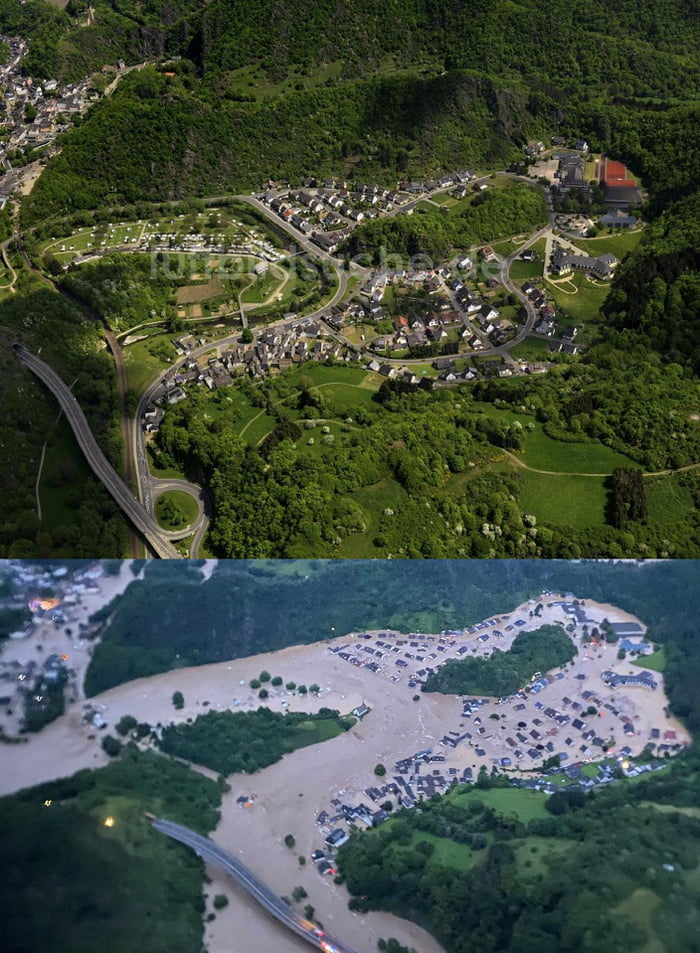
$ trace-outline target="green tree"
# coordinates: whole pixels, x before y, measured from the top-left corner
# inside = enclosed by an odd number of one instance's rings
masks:
[[[138,722],[136,718],[130,715],[123,715],[115,726],[115,730],[123,737],[132,731],[137,727]]]
[[[105,735],[101,740],[101,745],[104,751],[111,757],[115,757],[119,755],[122,749],[122,742],[118,739],[111,735]]]
[[[183,694],[179,691],[173,692],[172,700],[172,704],[177,710],[181,710],[184,706],[185,703]]]

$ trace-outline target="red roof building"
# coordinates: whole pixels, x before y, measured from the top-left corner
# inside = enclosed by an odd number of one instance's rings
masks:
[[[629,178],[629,174],[624,164],[617,161],[608,159],[606,156],[602,156],[598,165],[598,182],[607,186],[631,187],[635,187],[635,181]]]

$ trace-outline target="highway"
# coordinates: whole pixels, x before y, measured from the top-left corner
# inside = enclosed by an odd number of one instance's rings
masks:
[[[293,909],[270,889],[240,861],[209,839],[196,833],[185,827],[170,821],[146,815],[155,829],[189,847],[206,862],[216,865],[227,873],[251,894],[259,904],[285,926],[308,943],[315,949],[330,953],[357,953],[354,949],[326,933],[317,930],[307,921],[297,915]]]
[[[16,342],[12,347],[19,358],[42,382],[58,401],[73,431],[77,441],[90,467],[130,521],[160,558],[179,558],[179,553],[170,543],[154,518],[145,510],[113,468],[96,442],[77,400],[57,373],[48,365]]]

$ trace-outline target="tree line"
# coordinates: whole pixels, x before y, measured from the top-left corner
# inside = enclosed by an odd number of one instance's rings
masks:
[[[508,651],[499,650],[495,644],[492,653],[488,658],[466,658],[449,660],[426,679],[422,688],[424,692],[438,691],[446,694],[500,696],[509,695],[524,688],[537,672],[545,673],[568,663],[576,656],[577,650],[568,634],[558,625],[542,625],[537,630],[519,633]]]

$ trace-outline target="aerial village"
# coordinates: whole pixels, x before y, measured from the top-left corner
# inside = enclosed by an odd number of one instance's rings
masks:
[[[445,264],[407,263],[365,270],[360,289],[333,305],[304,318],[290,312],[272,326],[255,329],[252,342],[226,340],[225,346],[191,333],[173,340],[180,361],[167,375],[142,424],[147,431],[157,430],[163,407],[187,397],[184,385],[201,385],[213,390],[230,385],[239,373],[256,378],[274,374],[308,360],[355,362],[383,376],[427,389],[494,375],[504,377],[545,372],[557,354],[572,356],[582,351],[577,325],[568,320],[558,320],[556,303],[543,280],[526,280],[509,293],[508,262],[489,245],[455,255]],[[271,182],[256,197],[268,215],[281,219],[288,231],[297,231],[302,249],[313,245],[332,256],[359,223],[385,216],[413,214],[419,202],[444,195],[457,200],[488,189],[490,178],[465,169],[428,181],[401,182],[395,191],[373,184],[306,178],[298,189]],[[622,163],[602,157],[586,172],[587,143],[577,142],[575,150],[545,150],[543,143],[534,144],[535,171],[540,182],[549,186],[557,201],[599,189],[607,212],[598,216],[597,224],[621,230],[638,227],[639,219],[631,212],[642,202],[642,193]],[[574,242],[593,230],[597,222],[583,213],[553,215],[558,231],[549,233],[543,255],[528,246],[513,258],[525,263],[542,259],[542,274],[556,280],[579,273],[598,283],[611,281],[618,261],[610,251],[593,256],[581,251]],[[541,360],[514,360],[507,351],[525,323],[533,335],[548,343]],[[222,252],[222,245],[203,246],[204,236],[193,236],[189,245],[177,244],[176,250]],[[418,359],[428,363],[432,372],[410,366]],[[480,355],[498,355],[502,360],[479,361]],[[351,333],[357,325],[364,329],[359,338]]]
[[[55,78],[38,83],[21,72],[21,63],[28,50],[28,42],[20,37],[1,36],[0,42],[5,44],[9,52],[8,61],[0,66],[0,84],[5,92],[0,104],[0,123],[4,136],[0,144],[0,161],[2,168],[0,179],[0,209],[4,208],[9,198],[32,180],[55,151],[55,138],[69,127],[74,117],[83,113],[88,106],[99,99],[100,95],[87,78],[77,83],[60,86]],[[125,67],[120,62],[119,71]]]
[[[661,674],[643,668],[644,657],[653,652],[653,646],[644,640],[645,627],[636,621],[610,621],[614,616],[594,604],[546,591],[542,596],[543,610],[530,618],[535,599],[506,616],[493,617],[462,630],[451,630],[432,635],[388,631],[355,633],[328,648],[338,659],[415,693],[434,670],[449,659],[489,656],[494,649],[506,651],[519,633],[548,622],[564,626],[579,650],[574,662],[560,670],[533,674],[532,680],[513,696],[500,698],[460,697],[461,717],[438,738],[426,738],[426,746],[409,755],[401,753],[382,777],[373,777],[364,789],[341,789],[315,819],[322,845],[311,855],[321,874],[334,874],[334,854],[355,828],[379,826],[393,811],[414,806],[457,785],[477,784],[480,772],[506,777],[511,785],[550,794],[574,785],[584,790],[664,768],[668,758],[682,751],[691,740],[682,727],[666,717]],[[358,718],[371,718],[371,709],[363,704],[352,711]],[[616,641],[606,641],[599,626],[609,628]]]

